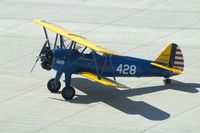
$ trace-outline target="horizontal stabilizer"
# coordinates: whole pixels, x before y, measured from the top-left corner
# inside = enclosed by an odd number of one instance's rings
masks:
[[[170,71],[180,74],[184,72],[183,71],[179,69],[166,66],[153,62],[152,61],[151,65],[164,69]]]
[[[113,81],[109,79],[105,78],[97,79],[99,78],[95,75],[91,73],[87,72],[81,72],[83,73],[78,73],[81,75],[92,80],[93,80],[106,86],[114,87],[118,87],[118,84]]]

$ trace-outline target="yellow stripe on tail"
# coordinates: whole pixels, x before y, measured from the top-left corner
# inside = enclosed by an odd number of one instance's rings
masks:
[[[169,44],[167,48],[157,57],[155,61],[151,63],[151,65],[167,70],[172,72],[172,76],[177,75],[183,73],[184,65],[184,61],[182,52],[180,48],[177,44],[173,43],[171,44]]]
[[[160,55],[156,58],[155,62],[158,62],[168,64],[170,60],[170,56],[172,49],[172,44],[170,44]]]

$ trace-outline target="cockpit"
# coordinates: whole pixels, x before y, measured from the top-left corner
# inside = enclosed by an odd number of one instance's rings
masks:
[[[77,43],[68,39],[64,38],[62,38],[62,41],[59,41],[61,42],[55,45],[54,46],[55,50],[57,48],[61,48],[65,49],[74,50],[82,54],[87,55],[92,54],[92,50],[84,46],[80,45]]]

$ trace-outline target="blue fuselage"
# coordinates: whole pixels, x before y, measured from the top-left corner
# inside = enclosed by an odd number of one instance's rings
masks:
[[[54,49],[55,59],[54,58],[53,68],[57,71],[62,72],[64,73],[69,72],[73,74],[77,74],[81,72],[89,72],[94,74],[98,74],[102,76],[109,77],[114,77],[112,76],[119,77],[144,77],[157,76],[170,77],[170,72],[153,66],[150,63],[153,61],[148,60],[131,57],[125,56],[106,56],[95,53],[95,57],[94,59],[94,54],[90,53],[91,54],[84,54],[77,51],[79,50],[58,49]]]

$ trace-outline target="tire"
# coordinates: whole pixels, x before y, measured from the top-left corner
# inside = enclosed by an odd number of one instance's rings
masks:
[[[60,81],[56,82],[55,81],[54,77],[53,79],[50,79],[47,84],[47,87],[50,92],[54,93],[58,92],[61,86],[61,85]]]
[[[70,86],[71,87],[66,88],[68,87],[63,88],[62,92],[62,96],[65,100],[69,100],[73,99],[73,98],[75,95],[75,89],[74,88]]]

